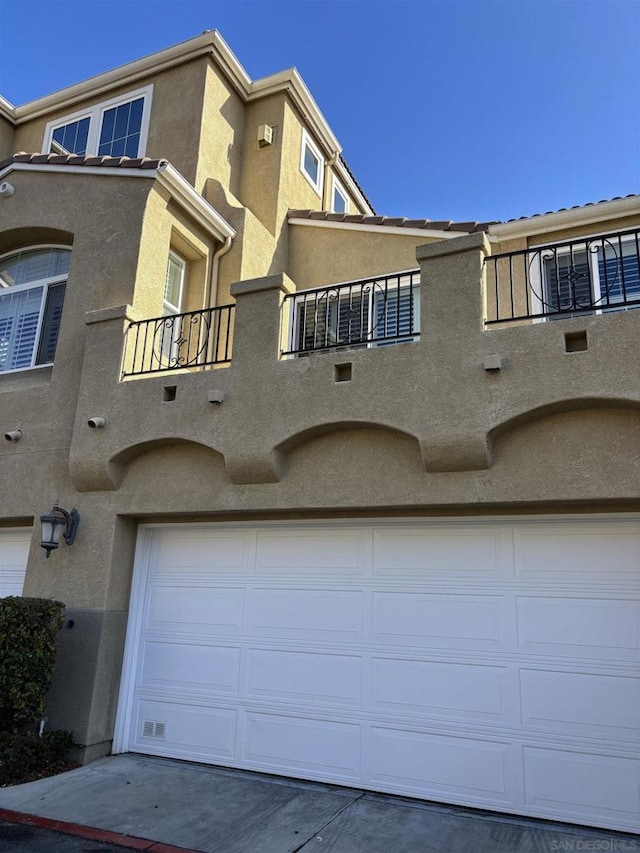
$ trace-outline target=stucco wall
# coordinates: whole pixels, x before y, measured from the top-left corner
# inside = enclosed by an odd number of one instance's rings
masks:
[[[88,418],[107,412],[109,420],[120,417],[109,403],[113,377],[119,375],[126,316],[112,307],[130,303],[145,316],[160,314],[169,245],[185,240],[206,266],[213,245],[167,197],[166,192],[156,190],[154,179],[64,173],[13,172],[10,179],[17,191],[0,205],[0,254],[40,244],[70,245],[72,257],[54,366],[0,375],[0,425],[3,431],[22,429],[21,441],[0,444],[0,480],[12,486],[0,492],[0,517],[4,525],[23,524],[47,511],[56,499],[66,508],[79,507],[82,534],[72,548],[62,547],[48,562],[39,544],[39,525],[35,528],[24,594],[62,599],[75,626],[63,630],[60,659],[49,712],[51,725],[73,728],[77,743],[90,746],[86,756],[103,753],[112,728],[127,607],[122,592],[128,588],[135,533],[133,522],[116,522],[111,495],[99,492],[84,502],[70,480],[69,453],[74,429],[89,432]],[[106,325],[86,326],[87,311],[119,316],[117,342],[100,337]],[[78,414],[78,397],[84,386],[105,382],[92,402],[93,415]],[[201,306],[206,278],[204,268],[194,271],[201,292],[195,296]],[[135,433],[137,413],[123,415],[130,429]]]
[[[240,191],[244,138],[245,107],[240,98],[233,90],[220,71],[213,63],[209,62],[206,71],[205,85],[201,110],[200,152],[195,179],[195,187],[201,193],[208,178],[212,178],[218,181],[236,197]]]
[[[14,139],[15,131],[13,123],[7,119],[0,113],[0,160],[1,160],[10,156],[16,151],[14,143]]]
[[[289,224],[289,246],[288,273],[299,289],[304,289],[409,269],[417,269],[416,246],[434,241],[424,237],[390,233],[381,225],[375,232],[337,227],[323,227]]]
[[[0,478],[16,486],[0,494],[0,516],[5,524],[37,517],[56,500],[80,511],[81,523],[74,546],[61,546],[48,562],[39,546],[37,524],[27,570],[25,594],[60,597],[76,626],[65,631],[50,713],[52,724],[71,727],[88,757],[107,751],[112,733],[138,520],[250,519],[282,517],[620,510],[639,509],[640,443],[640,393],[634,356],[640,343],[640,314],[630,311],[485,331],[483,324],[483,260],[490,247],[481,233],[420,246],[422,331],[418,342],[353,351],[341,350],[295,359],[280,358],[284,297],[299,285],[281,274],[236,285],[231,289],[237,301],[233,358],[230,368],[183,372],[119,381],[123,343],[129,311],[154,313],[160,300],[171,236],[189,229],[188,217],[175,215],[172,202],[147,179],[15,172],[16,195],[0,204],[0,246],[19,248],[32,235],[63,229],[74,250],[58,351],[54,367],[0,377],[0,407],[4,429],[23,428],[23,440],[0,447]],[[565,334],[584,330],[588,350],[567,353]],[[488,353],[502,356],[502,370],[487,373],[482,362]],[[350,364],[351,380],[337,382],[336,366]],[[86,421],[95,415],[107,418],[105,429],[90,429]],[[223,391],[224,403],[208,402],[212,390]],[[206,242],[194,229],[190,241],[204,250]],[[328,264],[336,248],[317,254]]]
[[[192,184],[196,179],[201,130],[201,116],[208,62],[206,58],[202,57],[157,74],[146,77],[128,86],[115,88],[97,97],[93,97],[20,124],[16,130],[15,143],[16,149],[31,153],[42,151],[46,124],[62,119],[67,115],[153,84],[152,104],[146,156],[154,158],[167,158]]]

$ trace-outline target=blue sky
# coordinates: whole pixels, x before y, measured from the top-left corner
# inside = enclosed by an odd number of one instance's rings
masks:
[[[439,2],[428,0],[320,0],[197,2],[166,0],[82,0],[0,0],[0,93],[17,105],[216,27],[254,79],[296,65],[343,146],[345,157],[378,211],[387,215],[468,220],[507,219],[640,191],[640,1],[560,2],[553,0],[497,2],[482,0]]]

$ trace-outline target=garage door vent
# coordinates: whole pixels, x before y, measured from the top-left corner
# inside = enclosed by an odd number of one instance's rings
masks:
[[[166,726],[165,722],[145,720],[143,724],[142,736],[144,737],[160,739],[165,739],[166,731]]]

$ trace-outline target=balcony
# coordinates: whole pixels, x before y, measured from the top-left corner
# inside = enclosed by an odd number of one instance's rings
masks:
[[[419,340],[419,304],[420,270],[410,270],[383,276],[303,291],[288,295],[284,300],[290,311],[291,322],[287,347],[282,354],[286,356],[298,356],[340,349],[355,349],[382,346]]]
[[[164,316],[130,323],[126,333],[125,348],[125,359],[122,376],[127,377],[190,369],[201,369],[229,364],[231,360],[234,313],[235,306],[231,304],[202,310]]]
[[[640,231],[634,230],[593,236],[486,257],[486,326],[519,321],[546,320],[623,310],[640,307]]]

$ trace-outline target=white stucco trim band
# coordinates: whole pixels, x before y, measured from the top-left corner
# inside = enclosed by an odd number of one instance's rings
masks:
[[[288,221],[289,225],[326,228],[375,233],[381,235],[387,234],[391,235],[412,236],[427,238],[450,239],[462,236],[468,236],[468,232],[446,231],[382,225],[353,223],[327,220],[315,220],[303,218],[291,218]]]

